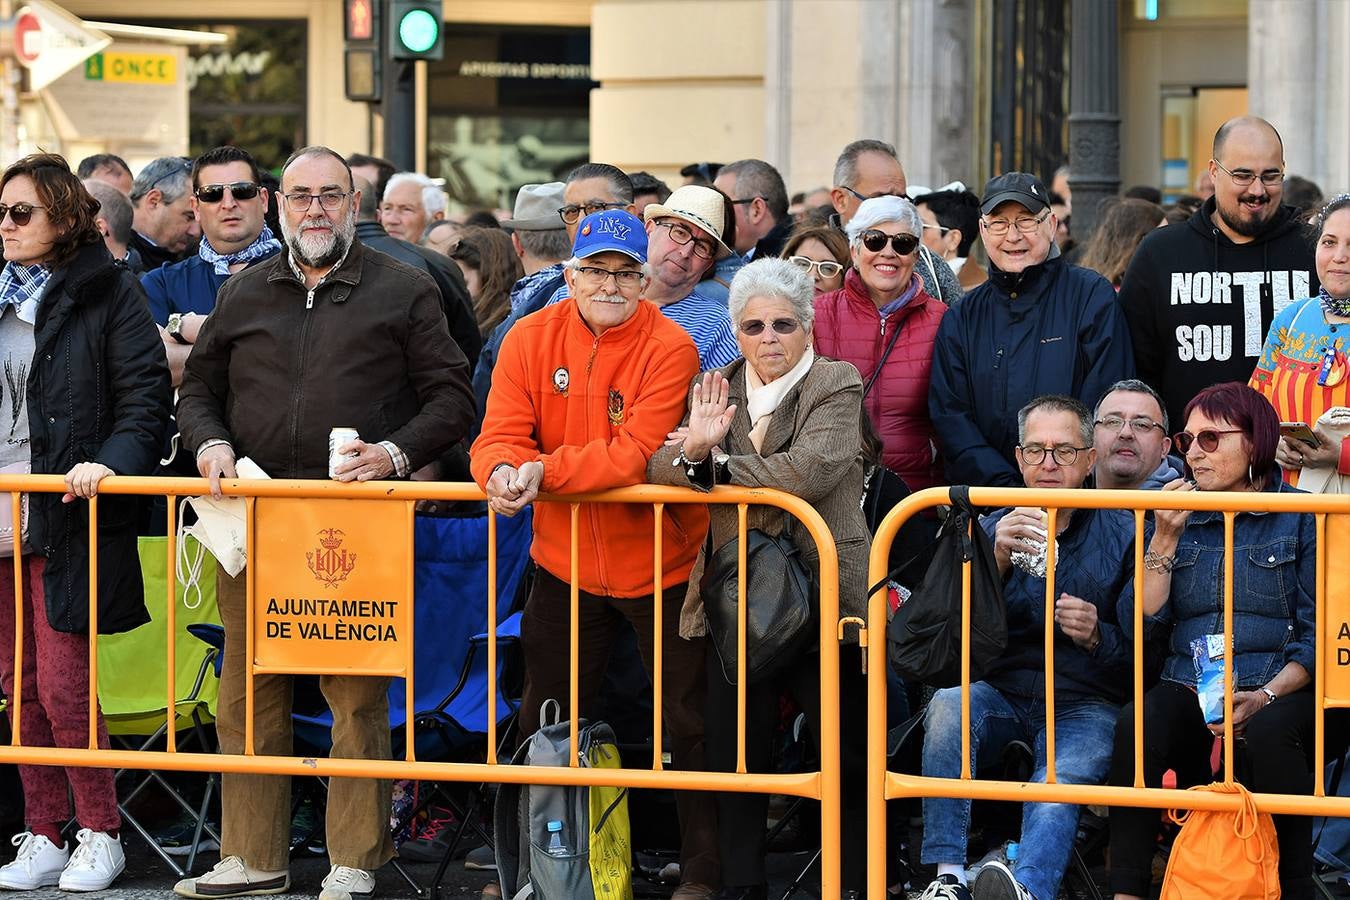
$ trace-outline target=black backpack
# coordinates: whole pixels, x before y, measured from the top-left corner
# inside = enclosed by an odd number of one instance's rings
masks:
[[[937,687],[958,686],[961,680],[962,596],[962,571],[964,562],[971,562],[970,682],[978,681],[1001,656],[1007,644],[1007,626],[1001,579],[994,556],[992,543],[979,524],[966,486],[950,487],[951,508],[933,544],[931,561],[920,585],[896,613],[888,627],[888,659],[895,672],[904,679]]]

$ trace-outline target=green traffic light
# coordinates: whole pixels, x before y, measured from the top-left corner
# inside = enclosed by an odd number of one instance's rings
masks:
[[[424,9],[414,9],[405,14],[398,23],[398,34],[400,43],[410,52],[423,53],[433,48],[439,39],[440,24],[434,15]]]

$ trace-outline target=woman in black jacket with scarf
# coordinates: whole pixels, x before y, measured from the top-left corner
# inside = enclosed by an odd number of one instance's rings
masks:
[[[0,232],[5,260],[0,286],[0,471],[64,474],[68,493],[32,493],[26,539],[20,538],[23,566],[22,740],[25,746],[82,747],[88,743],[88,506],[80,501],[94,495],[105,476],[150,474],[160,456],[168,426],[171,390],[163,346],[137,279],[107,252],[93,221],[100,208],[60,156],[39,153],[12,164],[0,178]],[[24,891],[58,884],[64,890],[88,891],[106,889],[126,865],[117,834],[120,825],[112,769],[21,766],[27,830],[14,838],[16,860],[0,868],[0,887]],[[107,497],[100,502],[98,549],[98,632],[128,631],[148,621],[136,548],[135,497]],[[0,561],[0,681],[7,696],[14,697],[14,605],[14,565]],[[63,844],[59,830],[69,816],[68,790],[73,793],[80,830],[74,853]],[[99,744],[108,745],[106,729],[99,719]]]

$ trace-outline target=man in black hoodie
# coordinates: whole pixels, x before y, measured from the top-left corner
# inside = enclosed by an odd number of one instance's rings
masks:
[[[1187,222],[1153,231],[1140,245],[1124,277],[1119,296],[1130,327],[1138,377],[1159,390],[1166,402],[1167,413],[1177,429],[1185,426],[1182,416],[1186,404],[1201,388],[1224,381],[1248,381],[1274,314],[1293,300],[1314,295],[1318,289],[1311,246],[1294,208],[1281,204],[1284,174],[1283,143],[1271,124],[1257,117],[1238,117],[1223,124],[1216,133],[1209,168],[1216,191]]]

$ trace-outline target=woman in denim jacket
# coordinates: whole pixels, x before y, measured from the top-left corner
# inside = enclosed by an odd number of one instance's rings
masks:
[[[1315,641],[1315,525],[1309,514],[1244,512],[1235,516],[1233,551],[1233,717],[1235,734],[1245,742],[1249,788],[1258,792],[1305,794],[1311,791],[1314,699],[1311,690]],[[1164,770],[1175,769],[1179,788],[1211,781],[1210,760],[1214,737],[1223,733],[1223,723],[1207,724],[1198,701],[1191,641],[1224,632],[1224,522],[1222,513],[1158,510],[1145,557],[1143,592],[1145,635],[1170,629],[1169,651],[1159,683],[1144,695],[1144,784],[1159,787]],[[1273,408],[1258,392],[1232,381],[1202,390],[1186,407],[1186,430],[1174,437],[1193,480],[1174,479],[1163,490],[1257,492],[1294,490],[1284,485],[1274,461],[1280,426]],[[1158,815],[1155,809],[1115,807],[1111,811],[1111,881],[1117,900],[1149,894]],[[1312,897],[1311,821],[1305,817],[1276,816],[1283,897]],[[1110,781],[1118,785],[1133,784],[1133,704],[1128,704],[1118,721]],[[1127,633],[1133,628],[1133,582],[1122,593],[1117,612]]]

